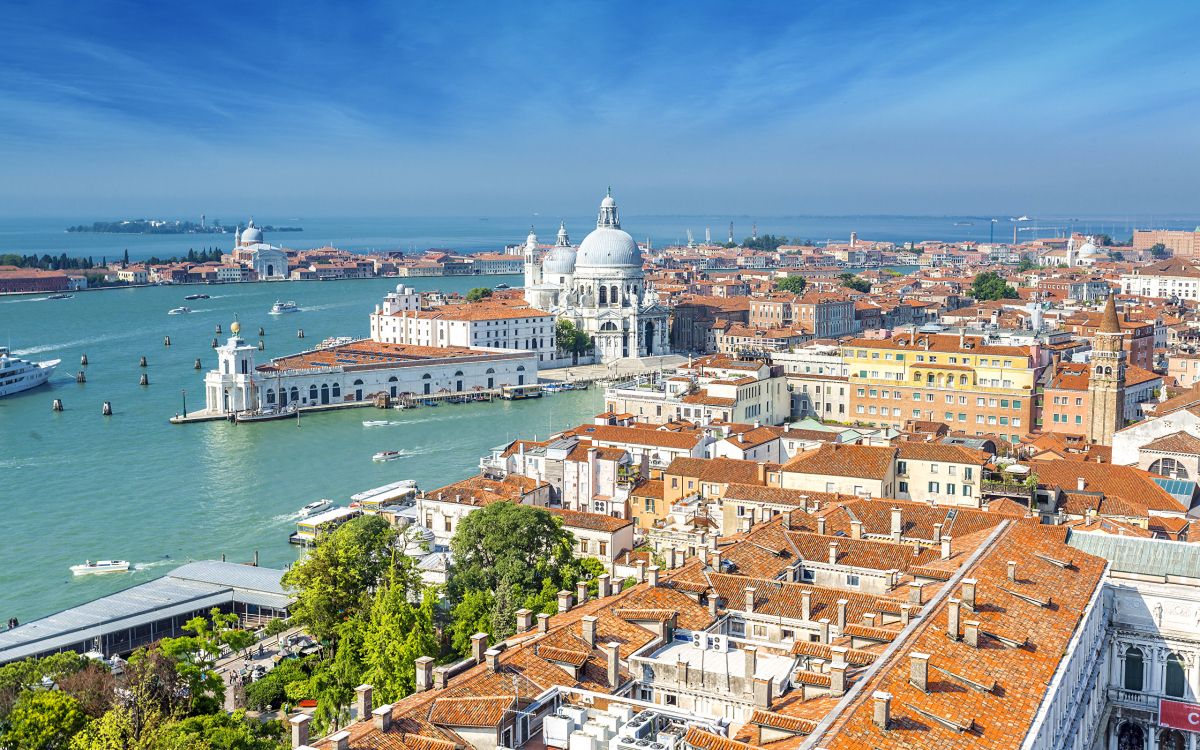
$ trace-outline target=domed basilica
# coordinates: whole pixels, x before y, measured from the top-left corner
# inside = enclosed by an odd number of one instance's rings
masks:
[[[533,307],[555,313],[559,319],[569,320],[594,339],[597,361],[608,362],[622,358],[669,354],[668,311],[658,304],[656,292],[644,282],[641,249],[630,235],[621,228],[617,206],[610,193],[601,202],[596,228],[586,236],[577,248],[571,245],[565,226],[560,225],[555,246],[542,258],[538,257],[537,236],[531,231],[524,248],[525,268],[525,298]]]

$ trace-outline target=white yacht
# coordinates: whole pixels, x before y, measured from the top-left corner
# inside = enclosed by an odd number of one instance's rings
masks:
[[[39,386],[45,383],[61,360],[57,359],[39,362],[34,362],[22,359],[12,355],[6,347],[0,347],[0,397],[13,394]]]
[[[300,517],[308,517],[332,507],[332,502],[327,499],[321,499],[305,505],[299,512]]]
[[[274,304],[269,312],[272,315],[279,315],[289,313],[298,312],[299,308],[294,301],[283,302],[277,300]]]
[[[184,305],[179,307],[173,308],[168,311],[168,315],[186,314],[192,312],[192,310]]]
[[[83,564],[72,566],[70,569],[74,575],[79,575],[124,572],[128,572],[130,568],[130,562],[121,560],[102,560],[94,561],[88,560]]]

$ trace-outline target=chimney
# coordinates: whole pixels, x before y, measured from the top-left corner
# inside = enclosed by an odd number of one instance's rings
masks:
[[[714,621],[718,616],[720,604],[720,598],[715,589],[709,589],[707,594],[709,615]]]
[[[658,586],[660,568],[656,565],[651,565],[648,569],[648,583],[652,586]]]
[[[766,484],[767,469],[764,462],[757,462],[757,476],[759,484],[764,485]]]
[[[1077,477],[1077,491],[1084,491],[1086,486],[1086,480],[1082,477]]]
[[[828,547],[828,563],[831,565],[837,565],[838,547],[838,542],[834,541],[830,541]]]
[[[311,720],[311,716],[304,714],[299,714],[290,718],[289,722],[291,726],[291,744],[293,749],[308,746],[309,738],[309,723]]]
[[[686,686],[688,683],[688,664],[686,660],[683,656],[679,656],[677,660],[676,669],[676,681],[679,686]]]
[[[475,664],[483,663],[484,659],[484,654],[487,648],[487,643],[488,635],[485,633],[475,633],[471,638],[472,657]]]
[[[830,622],[828,618],[822,618],[818,621],[819,627],[819,638],[821,643],[828,644],[830,643]]]
[[[523,608],[516,611],[516,627],[517,633],[524,633],[531,629],[533,622],[533,613],[531,609]]]
[[[645,561],[639,560],[635,563],[636,571],[636,579],[639,584],[645,581],[645,573],[646,565]]]
[[[802,620],[806,622],[811,621],[812,590],[801,590],[802,606]]]
[[[537,628],[539,633],[548,633],[551,615],[544,613],[537,613]]]
[[[578,581],[576,584],[576,599],[579,604],[585,603],[588,599],[588,590],[586,581]]]
[[[744,668],[744,675],[747,680],[753,680],[757,671],[757,647],[751,646],[746,646],[743,648]]]
[[[618,687],[620,679],[619,668],[619,643],[615,642],[608,642],[605,647],[607,652],[607,678],[609,687],[614,689]]]
[[[905,603],[900,605],[901,615],[900,614],[902,627],[907,626],[911,619],[912,604]]]
[[[434,689],[443,690],[446,688],[448,679],[448,670],[444,667],[438,667],[433,670]]]
[[[949,559],[953,555],[952,541],[952,537],[943,535],[940,541],[941,547],[941,559]]]
[[[857,519],[851,520],[851,539],[862,539],[862,522]]]
[[[890,516],[891,524],[891,535],[892,541],[897,542],[901,540],[903,527],[902,518],[902,510],[898,507],[892,507]]]
[[[876,613],[867,612],[863,614],[863,624],[869,627],[875,627],[877,617]]]
[[[753,613],[755,605],[755,597],[756,589],[753,587],[747,587],[744,591],[744,608],[746,613]]]
[[[373,709],[372,702],[373,690],[371,685],[367,684],[362,684],[355,688],[356,698],[355,705],[357,719],[364,720],[371,714]]]
[[[672,570],[678,567],[677,555],[677,551],[672,545],[667,552],[667,558],[666,560],[668,569]]]
[[[943,524],[939,523],[933,524],[933,536],[932,541],[935,543],[941,543]]]
[[[846,685],[845,677],[847,666],[845,663],[835,663],[830,666],[830,691],[835,696],[840,696],[845,693]]]
[[[972,611],[976,611],[976,592],[977,580],[972,578],[962,579],[961,595],[962,603],[968,609]]]
[[[763,709],[769,709],[772,703],[772,692],[773,684],[771,680],[767,679],[753,679],[754,699],[754,703],[755,707]]]
[[[563,590],[558,592],[558,612],[563,613],[569,612],[573,605],[572,596],[570,591]]]
[[[948,602],[948,614],[947,633],[951,640],[957,641],[960,637],[959,631],[960,615],[960,600],[956,598],[950,598]]]
[[[844,599],[839,599],[837,602],[837,625],[839,633],[844,634],[847,623],[848,613],[848,600]]]
[[[1007,566],[1007,573],[1009,581],[1017,581],[1017,561],[1008,561]]]
[[[890,703],[892,698],[891,694],[876,690],[873,694],[873,721],[876,726],[882,729],[887,729],[890,722]]]
[[[910,652],[911,666],[910,683],[923,692],[928,692],[928,663],[930,656],[929,654],[917,652]]]
[[[789,510],[782,513],[782,525],[785,530],[792,530],[793,525],[792,516],[792,511]]]
[[[333,744],[334,750],[349,750],[349,743],[350,733],[344,730],[330,736],[329,739]]]
[[[392,721],[392,704],[386,704],[375,709],[372,713],[373,722],[376,729],[382,732],[387,732],[390,730]]]
[[[909,594],[908,601],[913,604],[921,604],[923,601],[923,583],[915,581],[909,582]]]
[[[842,646],[831,646],[830,649],[832,657],[831,662],[832,665],[843,665],[847,664],[847,659],[846,657],[849,650],[848,647]]]
[[[582,618],[582,630],[583,638],[589,649],[596,647],[597,626],[598,618],[592,615],[587,615]]]
[[[434,659],[428,656],[422,656],[415,660],[414,664],[416,669],[416,673],[415,682],[416,692],[423,692],[432,688],[432,674]]]
[[[598,576],[598,598],[605,598],[611,595],[610,580],[610,576],[607,572]]]
[[[826,535],[826,518],[823,516],[817,518],[817,533],[821,535]]]
[[[499,665],[499,658],[501,651],[496,648],[490,648],[485,651],[484,655],[488,671],[494,673],[498,671]]]
[[[978,648],[979,642],[979,621],[972,620],[964,621],[964,642],[968,645],[974,648]]]
[[[721,572],[722,554],[720,551],[714,550],[709,553],[709,564],[715,572]]]

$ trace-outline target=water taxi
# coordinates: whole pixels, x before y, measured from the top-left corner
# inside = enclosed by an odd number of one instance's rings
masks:
[[[202,294],[191,294],[184,297],[185,300],[189,301],[205,299],[209,299],[210,295],[200,293]]]
[[[376,453],[372,456],[372,460],[378,462],[394,460],[402,457],[403,454],[399,451],[381,451]]]
[[[510,288],[509,284],[504,283],[500,283],[495,286],[494,289],[499,290],[505,290]]]
[[[373,427],[386,426],[392,423],[387,420],[367,420],[362,422],[363,427]]]
[[[186,314],[192,312],[192,310],[184,305],[179,307],[173,308],[168,311],[168,315]]]
[[[34,362],[26,360],[13,356],[7,347],[0,346],[0,397],[24,391],[44,384],[48,379],[61,360],[53,360]]]
[[[84,564],[71,566],[70,569],[74,575],[81,575],[107,573],[128,572],[130,568],[130,562],[121,560],[100,560],[96,561],[86,560]]]
[[[280,315],[282,314],[298,312],[299,308],[294,301],[283,302],[277,300],[273,305],[269,312],[272,315]]]
[[[55,293],[45,298],[48,300],[55,300],[70,299],[74,297],[74,294],[64,293]]]
[[[320,499],[320,500],[312,502],[302,507],[299,512],[300,517],[309,517],[319,512],[326,510],[332,506],[332,502],[327,499]]]

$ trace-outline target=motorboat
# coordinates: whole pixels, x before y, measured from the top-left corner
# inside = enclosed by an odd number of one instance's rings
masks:
[[[402,457],[403,456],[402,452],[393,450],[391,451],[381,451],[376,453],[372,456],[372,460],[378,462],[394,460]]]
[[[367,420],[362,422],[363,427],[375,427],[386,426],[391,423],[387,420]]]
[[[86,560],[84,564],[71,566],[70,570],[75,575],[128,572],[130,568],[130,562],[121,560],[100,560],[96,561]]]
[[[272,315],[282,315],[282,314],[298,312],[299,308],[294,301],[283,302],[277,300],[273,305],[269,312]]]
[[[500,283],[495,286],[494,289],[499,290],[503,290],[511,288],[508,284],[504,283]]]
[[[297,407],[293,402],[281,408],[269,407],[257,411],[251,410],[237,412],[232,414],[230,420],[237,423],[267,421],[289,418],[295,415],[297,411]]]
[[[316,513],[322,512],[332,506],[332,502],[327,499],[320,499],[320,500],[312,502],[302,507],[299,512],[300,517],[308,517]]]
[[[187,314],[192,312],[191,309],[185,306],[180,306],[172,309],[168,311],[168,315]]]
[[[209,299],[211,297],[207,294],[201,294],[192,294],[185,296],[185,300],[189,301],[205,299]]]
[[[61,361],[59,359],[37,362],[26,360],[12,355],[7,347],[0,346],[0,397],[18,393],[44,384]]]
[[[64,293],[58,293],[50,295],[45,299],[51,300],[55,300],[70,299],[74,297],[74,294]]]

